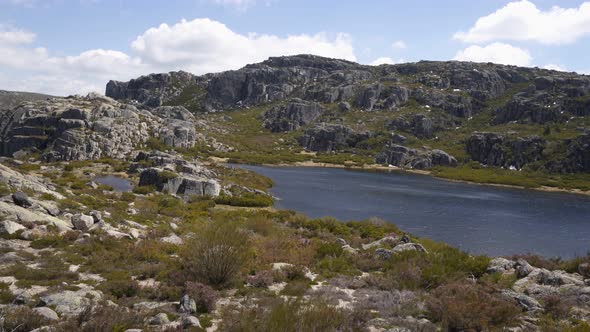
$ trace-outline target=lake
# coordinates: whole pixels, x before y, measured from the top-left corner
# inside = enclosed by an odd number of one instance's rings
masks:
[[[116,176],[110,175],[100,176],[94,178],[94,181],[100,184],[108,185],[118,192],[127,192],[133,190],[134,186],[132,182],[124,178]]]
[[[332,216],[341,220],[361,220],[373,217],[378,217],[395,224],[403,231],[445,242],[471,253],[496,256],[520,253],[533,253],[545,256],[569,258],[586,254],[590,248],[590,196],[490,186],[441,180],[428,176],[396,172],[373,172],[328,168],[240,166],[270,177],[276,184],[270,191],[277,199],[275,203],[276,208],[299,211],[310,217]]]

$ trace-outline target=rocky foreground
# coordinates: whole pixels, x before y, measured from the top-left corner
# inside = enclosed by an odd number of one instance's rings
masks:
[[[425,62],[392,66],[370,67],[344,61],[307,56],[276,58],[235,71],[201,76],[181,72],[149,75],[129,82],[109,82],[106,97],[96,94],[63,98],[17,94],[0,94],[0,252],[0,331],[498,331],[590,331],[590,257],[566,261],[530,255],[500,258],[470,255],[443,244],[406,234],[380,219],[345,223],[330,218],[310,219],[291,211],[275,211],[267,191],[273,182],[255,173],[216,163],[217,157],[273,159],[278,162],[311,158],[328,162],[389,164],[407,168],[503,168],[525,173],[534,166],[544,176],[567,173],[580,185],[589,166],[589,133],[585,134],[590,78],[574,74],[487,64]],[[480,127],[494,130],[476,132]]]
[[[154,181],[144,184],[147,171],[174,165],[195,170],[196,166],[160,152],[139,154],[137,162],[123,163],[105,159],[94,162],[25,163],[5,158],[0,165],[0,252],[0,326],[7,331],[202,331],[310,331],[450,331],[479,330],[538,331],[584,330],[590,328],[590,259],[582,258],[571,261],[547,260],[534,256],[491,259],[483,256],[472,256],[442,244],[404,234],[391,225],[377,219],[343,224],[330,218],[311,220],[291,212],[229,206],[241,203],[215,199],[214,193],[195,191],[189,196],[174,190],[174,184],[161,178],[167,193]],[[95,182],[99,175],[113,175],[136,184],[135,190],[121,192]],[[265,180],[245,171],[216,168],[222,184],[230,178],[249,178],[249,185],[263,184]]]

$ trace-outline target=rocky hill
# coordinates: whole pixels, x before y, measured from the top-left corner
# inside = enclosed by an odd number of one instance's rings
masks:
[[[340,162],[347,159],[361,163],[376,163],[408,168],[435,168],[439,174],[452,173],[445,168],[456,166],[467,169],[480,168],[484,166],[549,174],[590,173],[589,129],[590,125],[590,76],[533,68],[525,68],[488,63],[446,62],[426,61],[395,65],[367,66],[350,62],[307,55],[274,58],[233,71],[197,76],[182,72],[149,75],[127,82],[108,82],[106,95],[116,99],[131,101],[150,107],[183,105],[207,125],[206,132],[231,148],[233,152],[216,154],[245,162],[278,162],[304,159],[299,152],[305,150],[315,153],[317,160]]]
[[[47,95],[27,92],[23,92],[11,91],[0,90],[0,110],[4,110],[11,109],[26,101],[36,101],[45,100],[54,97]]]

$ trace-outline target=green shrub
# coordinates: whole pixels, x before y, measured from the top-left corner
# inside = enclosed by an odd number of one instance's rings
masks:
[[[133,194],[134,193],[140,195],[146,195],[155,192],[156,190],[155,186],[137,186],[132,189]]]
[[[265,207],[273,205],[273,201],[272,197],[268,195],[249,193],[244,193],[238,196],[231,196],[223,194],[219,196],[214,199],[216,204],[235,206],[250,207]]]
[[[158,173],[158,177],[164,182],[174,179],[178,177],[178,174],[173,172],[167,171],[163,171]]]
[[[74,272],[70,272],[65,264],[55,257],[54,259],[50,259],[43,265],[38,268],[30,268],[23,264],[15,264],[0,271],[0,274],[13,276],[18,280],[16,284],[20,287],[30,287],[31,285],[50,286],[58,285],[64,282],[69,283],[78,280],[78,274]]]
[[[215,286],[221,287],[229,284],[234,280],[241,268],[245,266],[249,259],[251,247],[250,242],[246,234],[237,227],[235,223],[227,221],[223,222],[214,222],[206,225],[202,231],[186,242],[186,249],[183,253],[183,264],[189,276],[195,279],[200,280]]]
[[[136,296],[139,292],[140,289],[137,281],[131,279],[130,275],[124,271],[119,271],[110,273],[104,275],[107,280],[100,285],[100,289],[105,292],[112,294],[114,297],[119,298],[128,297],[128,298]]]
[[[60,330],[67,332],[87,332],[104,331],[123,332],[129,329],[143,327],[143,321],[147,318],[137,313],[122,306],[113,306],[105,302],[87,307],[78,315],[70,318],[62,325]]]
[[[0,283],[0,304],[8,304],[12,302],[14,298],[14,294],[10,291],[9,286],[9,284],[1,282]]]
[[[335,243],[331,242],[333,243],[322,243],[317,247],[316,252],[316,256],[319,260],[325,257],[332,257],[330,258],[340,257],[343,253],[344,251],[339,243]]]
[[[221,314],[221,321],[219,329],[223,331],[277,331],[288,332],[311,331],[354,331],[361,330],[350,311],[331,306],[322,301],[314,300],[305,301],[300,299],[286,300],[278,298],[267,298],[259,301],[255,304],[238,307],[227,307]]]

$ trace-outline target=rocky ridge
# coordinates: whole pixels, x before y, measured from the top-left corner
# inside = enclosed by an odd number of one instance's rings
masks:
[[[535,148],[527,146],[527,137],[521,135],[524,142],[508,143],[504,149],[514,154],[488,164],[476,150],[486,150],[485,146],[476,147],[478,140],[468,138],[477,131],[506,136],[506,125],[538,126],[574,123],[583,125],[590,106],[590,80],[587,76],[548,70],[482,63],[425,61],[396,65],[368,66],[346,61],[307,55],[276,57],[236,70],[201,76],[174,73],[148,76],[127,82],[109,82],[106,94],[117,99],[140,103],[151,107],[163,104],[186,106],[200,118],[209,119],[206,114],[221,112],[244,111],[253,108],[260,109],[261,127],[273,133],[295,132],[298,136],[296,140],[301,148],[315,152],[336,154],[340,152],[367,155],[376,158],[379,151],[386,149],[391,130],[411,140],[397,143],[402,146],[416,139],[439,150],[447,150],[441,137],[454,139],[455,150],[461,145],[468,157],[485,165],[521,169],[524,165],[540,162],[546,171],[559,173],[584,172],[584,147],[578,144],[584,139],[571,133],[571,139],[559,141],[564,146],[558,149],[540,149],[548,143],[536,142]],[[566,164],[549,163],[555,158],[540,151],[567,151],[571,156]],[[471,125],[473,117],[489,118],[487,114],[492,118],[478,127]],[[462,127],[475,127],[470,133],[464,133]],[[458,166],[468,161],[456,156]],[[173,96],[184,95],[184,101]],[[156,103],[148,102],[156,99],[162,102]],[[544,131],[540,126],[538,137]],[[454,137],[453,131],[460,133]]]

